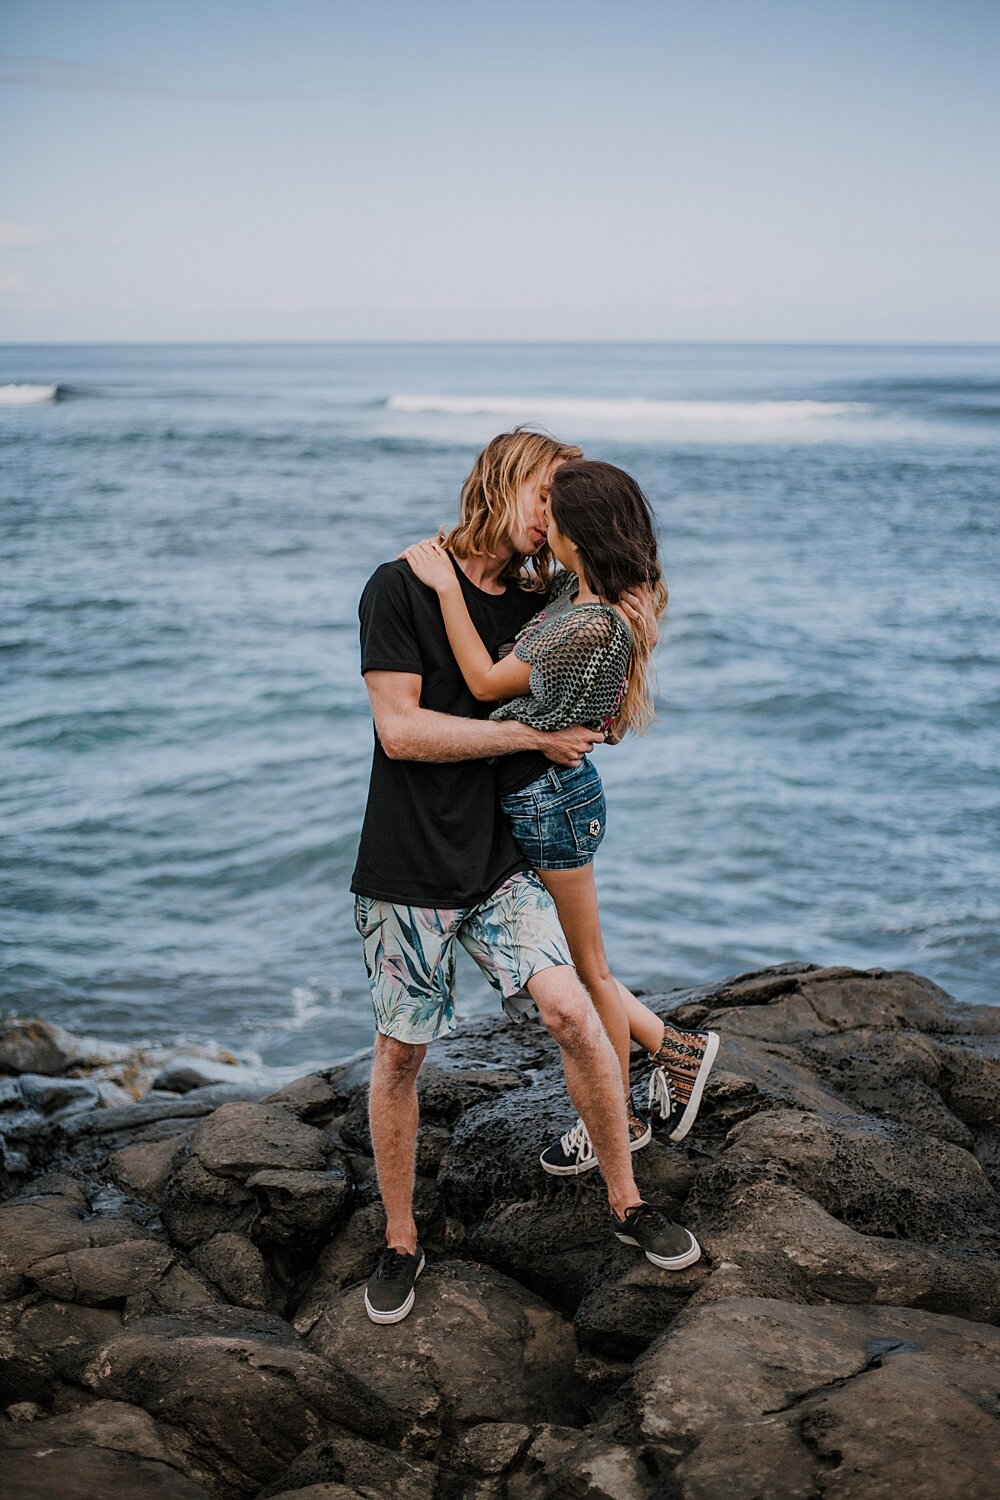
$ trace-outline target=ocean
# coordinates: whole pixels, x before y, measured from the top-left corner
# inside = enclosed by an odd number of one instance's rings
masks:
[[[373,733],[358,662],[357,596],[376,564],[453,517],[462,480],[482,443],[520,420],[541,426],[634,473],[655,505],[672,602],[658,654],[657,722],[649,736],[595,752],[609,798],[609,831],[596,865],[607,949],[617,975],[634,985],[685,986],[788,960],[918,970],[964,1001],[994,1002],[1000,923],[997,829],[999,348],[995,346],[374,345],[8,346],[0,349],[2,484],[0,1008],[119,1042],[213,1041],[285,1078],[347,1057],[370,1043],[370,1004],[348,888],[367,788]],[[472,1017],[496,1008],[489,988],[461,956],[459,1015]]]

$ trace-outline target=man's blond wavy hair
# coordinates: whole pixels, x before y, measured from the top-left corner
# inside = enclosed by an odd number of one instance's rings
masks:
[[[560,442],[548,434],[520,426],[491,440],[478,456],[462,488],[458,522],[441,540],[443,545],[458,558],[494,556],[509,543],[519,524],[518,499],[521,486],[540,470],[555,462],[583,457],[581,448]],[[548,589],[553,571],[553,560],[547,545],[530,557],[515,552],[502,576],[519,579],[524,587],[542,592]]]

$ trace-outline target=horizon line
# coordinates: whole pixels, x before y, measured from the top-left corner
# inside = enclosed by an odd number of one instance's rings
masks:
[[[60,347],[70,348],[89,347],[124,348],[153,347],[315,347],[426,346],[449,347],[490,346],[528,347],[572,347],[595,346],[662,347],[855,348],[942,347],[967,348],[1000,348],[1000,339],[886,339],[876,340],[842,339],[530,339],[480,338],[456,339],[412,338],[300,339],[141,339],[44,339],[0,341],[0,349]]]

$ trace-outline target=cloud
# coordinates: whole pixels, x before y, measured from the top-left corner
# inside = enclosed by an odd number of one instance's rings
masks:
[[[80,62],[43,55],[16,55],[0,53],[0,83],[21,87],[72,93],[90,93],[158,98],[183,98],[241,102],[332,97],[340,95],[366,93],[368,89],[360,87],[269,87],[223,88],[191,84],[165,75]]]
[[[0,222],[0,251],[14,249],[47,243],[52,239],[50,233],[43,228],[8,222]]]

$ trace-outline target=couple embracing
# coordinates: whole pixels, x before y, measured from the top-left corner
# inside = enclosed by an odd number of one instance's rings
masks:
[[[652,715],[648,665],[666,600],[650,507],[631,476],[540,433],[520,429],[496,437],[480,454],[463,488],[458,522],[444,540],[421,542],[376,570],[360,598],[361,664],[376,726],[371,782],[352,887],[373,1004],[376,1032],[369,1107],[373,1152],[387,1220],[385,1249],[365,1291],[365,1310],[375,1323],[397,1323],[410,1311],[424,1260],[412,1207],[418,1122],[417,1075],[429,1043],[453,1031],[456,942],[473,956],[514,1020],[536,1012],[560,1048],[567,1088],[578,1118],[557,1142],[540,1142],[540,1170],[569,1177],[599,1166],[608,1191],[610,1231],[668,1271],[689,1266],[701,1255],[694,1236],[640,1196],[631,1156],[651,1139],[651,1125],[634,1107],[628,1078],[631,1040],[650,1053],[649,1101],[674,1141],[690,1130],[719,1044],[716,1034],[666,1025],[611,975],[602,942],[592,863],[607,821],[602,785],[588,754],[594,744],[645,729]]]

